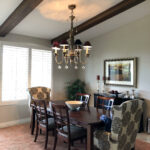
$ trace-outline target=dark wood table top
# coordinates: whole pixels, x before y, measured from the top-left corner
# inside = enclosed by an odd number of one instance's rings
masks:
[[[100,118],[100,116],[103,114],[99,112],[97,112],[96,108],[92,107],[88,107],[90,108],[81,108],[80,110],[74,111],[69,111],[70,122],[73,124],[82,125],[80,126],[87,127],[88,125],[101,123]],[[65,101],[64,100],[60,101],[61,100],[57,101],[50,101],[53,103],[58,104],[65,105]],[[47,110],[50,111],[50,108]]]

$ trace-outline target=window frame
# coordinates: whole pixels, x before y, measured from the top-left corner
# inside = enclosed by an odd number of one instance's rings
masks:
[[[2,101],[2,69],[3,63],[2,65],[3,59],[3,47],[4,45],[18,47],[28,48],[29,49],[28,58],[28,62],[29,60],[28,65],[28,88],[32,87],[31,86],[31,73],[32,53],[32,49],[43,50],[52,51],[51,50],[50,47],[43,46],[35,44],[31,44],[30,46],[30,44],[20,43],[12,42],[0,41],[0,106],[15,105],[23,105],[28,104],[28,102],[29,98],[20,100],[8,101]],[[53,56],[51,51],[51,57],[52,58],[51,61],[51,89],[53,86]],[[53,92],[51,92],[51,97],[53,94]],[[27,94],[28,96],[28,91]]]

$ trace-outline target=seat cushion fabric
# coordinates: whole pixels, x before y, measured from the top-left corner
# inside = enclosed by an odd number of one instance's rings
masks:
[[[70,125],[71,139],[72,140],[73,140],[77,139],[81,137],[85,137],[86,135],[86,130],[83,128],[72,125]],[[68,132],[68,130],[67,126],[64,126],[63,129],[65,132]]]
[[[55,123],[54,122],[54,118],[48,118],[48,129],[54,129]],[[42,120],[41,125],[40,123],[41,126],[45,126],[46,120],[44,120],[46,119]],[[43,124],[44,125],[42,125],[42,124]]]
[[[54,122],[54,118],[48,118],[48,128],[54,128],[55,124]]]
[[[118,143],[110,139],[110,132],[107,132],[103,130],[96,130],[94,133],[94,150],[96,149],[101,150],[118,150],[117,145],[118,147]]]
[[[108,133],[102,130],[96,130],[94,133],[94,147],[98,148],[100,150],[110,150],[110,144],[108,139],[109,137],[108,138],[109,134]]]

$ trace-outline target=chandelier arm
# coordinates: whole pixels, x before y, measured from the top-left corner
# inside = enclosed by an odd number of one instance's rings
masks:
[[[64,60],[66,65],[68,65],[69,61],[68,60],[68,56],[66,56],[68,55],[64,56]]]
[[[82,61],[82,51],[80,52],[80,62],[82,65],[85,65],[86,64],[86,61]],[[86,57],[85,57],[86,58]],[[86,60],[86,59],[85,59]]]
[[[61,65],[63,62],[63,54],[62,56],[62,60],[60,61],[58,61],[58,56],[55,56],[55,62],[59,65]]]
[[[77,64],[79,63],[79,58],[80,57],[76,56],[74,58],[74,63]]]

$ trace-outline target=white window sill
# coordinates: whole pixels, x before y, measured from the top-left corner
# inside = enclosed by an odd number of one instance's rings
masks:
[[[28,104],[28,100],[19,100],[17,101],[12,101],[0,102],[0,106],[4,106],[13,105],[27,105]]]

